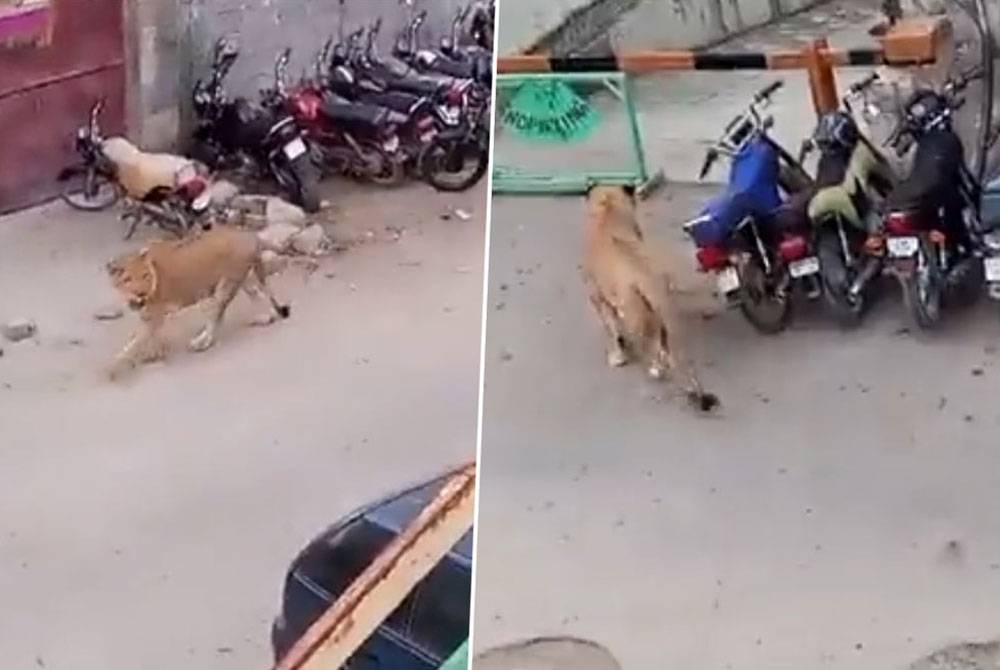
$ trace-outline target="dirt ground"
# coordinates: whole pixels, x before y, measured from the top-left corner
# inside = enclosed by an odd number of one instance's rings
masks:
[[[203,354],[188,353],[184,343],[197,327],[196,314],[177,320],[171,358],[111,385],[102,370],[136,323],[132,314],[114,321],[96,321],[94,312],[117,301],[102,268],[111,256],[142,242],[122,243],[122,225],[110,214],[80,214],[58,202],[0,220],[0,320],[25,316],[38,322],[38,338],[14,344],[3,342],[0,376],[0,596],[8,614],[0,628],[0,645],[8,667],[89,670],[113,667],[172,668],[263,668],[269,661],[268,627],[276,611],[285,568],[298,550],[321,529],[360,504],[474,456],[476,433],[486,184],[461,196],[438,194],[419,184],[389,193],[333,181],[328,196],[334,202],[329,229],[338,240],[359,243],[325,260],[311,278],[293,267],[272,282],[279,297],[292,303],[292,319],[267,328],[247,328],[253,311],[243,295],[234,302],[217,347]],[[467,222],[453,212],[458,208],[472,214]]]

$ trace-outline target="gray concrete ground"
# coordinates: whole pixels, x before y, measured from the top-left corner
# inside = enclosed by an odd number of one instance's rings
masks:
[[[760,337],[736,312],[717,313],[710,279],[695,273],[691,247],[678,228],[717,187],[670,184],[641,207],[642,224],[669,251],[682,285],[694,290],[682,298],[707,386],[721,396],[724,409],[714,418],[698,417],[666,387],[652,383],[636,368],[609,371],[604,363],[602,331],[587,305],[578,271],[583,203],[578,198],[502,197],[494,199],[491,246],[474,651],[545,634],[579,636],[606,645],[624,668],[786,669],[824,667],[868,670],[902,668],[948,644],[997,638],[996,602],[1000,592],[1000,525],[993,513],[999,476],[996,437],[1000,416],[993,398],[1000,372],[1000,307],[985,300],[969,313],[951,314],[940,333],[919,337],[909,330],[896,287],[890,284],[865,325],[855,332],[840,332],[816,305],[801,305],[790,330],[778,337]],[[705,144],[767,76],[735,73],[654,77],[637,82],[638,99],[651,161],[679,180],[696,168]],[[805,84],[791,77],[777,109],[779,139],[795,147],[812,124]],[[918,667],[994,667],[995,654],[961,649],[947,661],[931,658]],[[962,657],[988,659],[964,666]],[[768,33],[780,44],[780,25]],[[859,34],[859,23],[842,29]]]
[[[418,185],[390,193],[332,182],[332,230],[339,239],[363,242],[325,261],[306,283],[302,271],[291,268],[274,282],[276,292],[294,305],[291,320],[266,329],[247,328],[253,310],[242,296],[235,301],[216,349],[192,355],[183,348],[197,321],[183,317],[174,328],[172,357],[112,386],[101,372],[135,324],[131,314],[112,322],[96,322],[92,313],[115,298],[101,268],[112,255],[141,243],[122,244],[122,226],[110,215],[73,213],[59,202],[0,220],[0,320],[22,314],[38,321],[38,340],[3,344],[0,374],[0,597],[5,609],[0,637],[6,667],[90,670],[111,668],[262,668],[269,662],[268,630],[278,606],[284,570],[297,551],[321,529],[360,504],[474,456],[480,341],[485,185],[462,196],[440,195]],[[471,221],[439,216],[455,207],[473,213]]]

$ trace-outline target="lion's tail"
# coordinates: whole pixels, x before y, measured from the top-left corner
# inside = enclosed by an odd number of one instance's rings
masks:
[[[669,365],[686,379],[685,394],[688,400],[705,413],[719,406],[719,398],[714,394],[704,390],[694,364],[688,355],[685,333],[679,331],[683,323],[675,301],[670,298],[673,290],[670,278],[648,251],[646,247],[637,240],[627,240],[615,239],[616,245],[623,254],[630,267],[632,289],[635,296],[652,318],[657,334],[670,358]],[[637,332],[646,325],[641,315],[634,314],[629,328]]]

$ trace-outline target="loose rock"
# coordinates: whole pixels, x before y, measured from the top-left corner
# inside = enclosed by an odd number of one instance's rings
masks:
[[[283,224],[301,228],[307,224],[307,216],[304,210],[280,198],[271,196],[253,195],[239,195],[232,200],[231,205],[237,212],[243,225],[255,229],[261,229],[272,225]]]
[[[291,239],[291,246],[293,250],[299,253],[311,256],[318,256],[324,254],[330,248],[329,239],[324,228],[318,224],[313,224],[298,232]]]
[[[29,319],[23,318],[17,318],[9,321],[3,325],[2,330],[3,336],[8,340],[12,342],[17,342],[31,337],[35,335],[37,331],[37,327],[35,323]]]
[[[273,250],[277,250],[283,252],[291,249],[293,237],[301,231],[298,226],[288,223],[274,223],[267,226],[258,232],[258,236]]]
[[[94,319],[101,321],[107,321],[119,319],[123,316],[124,312],[119,306],[107,306],[97,310],[94,314]]]

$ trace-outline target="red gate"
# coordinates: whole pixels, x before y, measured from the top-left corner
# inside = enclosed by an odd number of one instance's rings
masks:
[[[74,160],[73,140],[76,129],[85,123],[88,109],[97,98],[106,97],[108,101],[100,121],[105,134],[120,133],[124,130],[125,71],[122,0],[0,0],[0,213],[42,202],[59,193],[56,176],[61,168]]]

